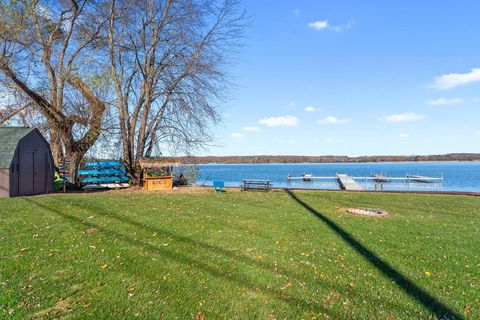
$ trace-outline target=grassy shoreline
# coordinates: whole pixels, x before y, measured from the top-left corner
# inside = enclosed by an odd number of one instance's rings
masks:
[[[480,198],[442,195],[396,194],[304,191],[277,191],[269,193],[228,191],[223,195],[201,190],[193,193],[111,193],[54,195],[25,198],[0,199],[0,259],[0,317],[19,319],[29,317],[166,318],[264,319],[381,318],[398,319],[448,315],[466,319],[479,317],[480,260],[478,256],[480,219]],[[342,209],[353,206],[382,208],[392,213],[390,218],[376,219],[347,215]]]

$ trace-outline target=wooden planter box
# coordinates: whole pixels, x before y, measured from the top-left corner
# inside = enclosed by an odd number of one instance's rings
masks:
[[[158,177],[147,177],[143,179],[143,182],[144,190],[150,191],[154,190],[158,190],[173,189],[173,177],[171,176],[160,176]]]

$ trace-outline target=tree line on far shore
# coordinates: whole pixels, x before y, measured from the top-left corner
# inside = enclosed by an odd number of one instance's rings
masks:
[[[280,163],[339,163],[382,162],[396,162],[419,161],[480,161],[480,153],[450,153],[452,154],[434,155],[422,155],[400,156],[361,156],[357,157],[339,156],[297,156],[285,155],[273,156],[267,155],[245,156],[216,156],[194,157],[177,157],[182,163],[195,164],[206,164],[210,163],[223,164],[257,164]]]

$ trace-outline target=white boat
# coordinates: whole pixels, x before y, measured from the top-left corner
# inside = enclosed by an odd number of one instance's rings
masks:
[[[410,181],[418,182],[423,183],[431,183],[435,181],[439,181],[443,179],[441,178],[435,178],[426,176],[418,175],[407,175],[407,179]]]
[[[376,182],[386,182],[390,181],[390,177],[387,176],[381,173],[379,174],[374,174],[373,177]]]
[[[303,181],[312,181],[313,175],[311,174],[303,174]]]

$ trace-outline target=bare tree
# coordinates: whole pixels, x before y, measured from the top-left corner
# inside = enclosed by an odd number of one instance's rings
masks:
[[[215,105],[224,98],[229,86],[226,76],[226,71],[230,53],[234,52],[245,21],[243,12],[239,11],[239,4],[237,0],[147,0],[134,0],[130,1],[110,0],[108,20],[108,38],[111,73],[115,91],[119,127],[123,149],[123,158],[132,178],[138,182],[141,178],[135,175],[139,158],[162,154],[162,147],[169,146],[186,151],[204,144],[210,140],[208,126],[218,121],[218,110]]]
[[[15,98],[15,102],[0,111],[0,121],[10,121],[14,116],[23,123],[32,122],[43,124],[48,132],[55,159],[65,154],[72,158],[71,176],[76,182],[76,172],[84,155],[100,139],[99,146],[110,145],[116,133],[121,137],[122,156],[132,178],[138,182],[140,177],[134,175],[139,158],[163,154],[166,147],[175,150],[189,151],[210,141],[209,126],[219,120],[217,104],[223,100],[230,86],[226,74],[230,56],[235,50],[244,26],[244,14],[239,9],[238,0],[64,0],[57,2],[45,0],[0,1],[0,86]],[[109,98],[113,98],[115,115],[107,107]],[[114,118],[116,125],[109,121]]]
[[[101,4],[88,0],[65,0],[58,2],[35,0],[20,0],[0,2],[0,82],[4,89],[8,90],[21,97],[18,101],[25,101],[25,105],[18,104],[11,110],[13,115],[32,107],[46,122],[50,130],[50,141],[55,160],[65,153],[71,157],[71,177],[76,183],[77,179],[76,173],[83,156],[96,141],[100,133],[106,105],[99,97],[95,88],[95,82],[106,74],[100,51],[103,40],[102,34],[107,21],[101,11]],[[70,102],[79,99],[84,103],[76,104]]]

